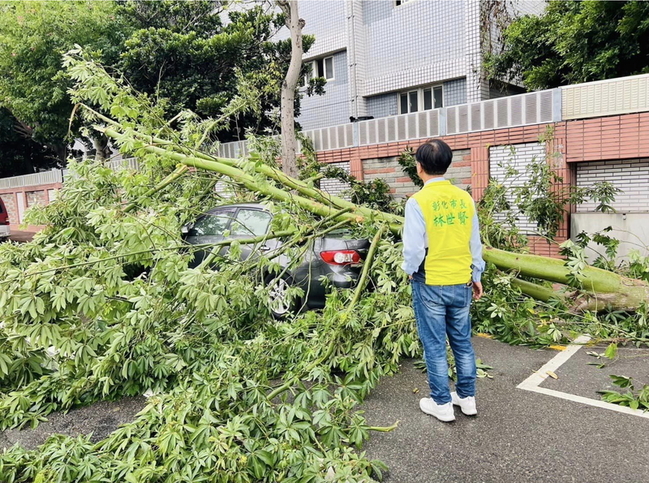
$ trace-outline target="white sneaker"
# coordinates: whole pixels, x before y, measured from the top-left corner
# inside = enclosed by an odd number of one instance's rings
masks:
[[[421,398],[420,401],[420,409],[425,413],[431,415],[435,417],[439,420],[445,422],[450,422],[455,420],[455,417],[452,403],[450,402],[445,404],[439,405],[431,398]]]
[[[463,398],[459,397],[456,392],[451,392],[452,404],[455,405],[460,406],[461,410],[464,415],[471,416],[477,415],[477,410],[476,406],[475,397],[470,396]]]

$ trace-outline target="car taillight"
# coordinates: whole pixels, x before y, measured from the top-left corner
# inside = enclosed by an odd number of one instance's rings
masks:
[[[346,265],[359,263],[361,259],[360,254],[354,250],[334,250],[332,251],[326,251],[320,252],[320,256],[325,263],[332,265]]]

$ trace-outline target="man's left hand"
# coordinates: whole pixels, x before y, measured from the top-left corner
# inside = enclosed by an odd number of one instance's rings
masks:
[[[484,292],[483,291],[483,287],[481,282],[477,282],[473,281],[472,284],[473,295],[473,299],[477,301],[481,298]]]

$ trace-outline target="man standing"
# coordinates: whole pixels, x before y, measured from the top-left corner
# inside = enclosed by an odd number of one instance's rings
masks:
[[[453,405],[458,405],[465,415],[477,415],[475,399],[476,365],[474,352],[471,342],[470,306],[472,297],[477,300],[482,296],[481,275],[484,269],[477,213],[473,199],[467,192],[452,185],[444,176],[452,160],[452,151],[445,142],[435,139],[422,144],[415,153],[417,174],[424,182],[424,187],[406,202],[403,238],[404,271],[409,275],[412,287],[413,305],[420,339],[423,345],[431,396],[420,400],[420,409],[444,422],[455,421]],[[450,392],[446,348],[447,336],[455,358],[457,374],[456,392]]]

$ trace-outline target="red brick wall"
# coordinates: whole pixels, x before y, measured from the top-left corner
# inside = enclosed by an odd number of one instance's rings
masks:
[[[363,177],[366,182],[375,179],[383,179],[391,188],[390,192],[399,197],[410,196],[419,190],[399,164],[396,155],[392,157],[365,159],[362,160]],[[463,189],[472,184],[472,177],[470,157],[470,150],[456,150],[453,154],[453,161],[447,173],[446,177],[451,180],[454,184]]]
[[[555,242],[551,243],[545,238],[534,236],[528,236],[528,245],[531,253],[538,255],[557,258],[560,258],[559,251],[559,245],[568,239],[560,236],[556,236]]]
[[[600,118],[521,127],[442,137],[454,151],[466,150],[461,159],[454,162],[457,168],[471,166],[471,179],[463,179],[462,184],[470,184],[475,199],[480,199],[489,181],[489,146],[538,142],[540,137],[547,137],[548,160],[554,163],[564,181],[554,189],[562,190],[575,182],[575,168],[573,164],[578,162],[641,158],[649,158],[649,113],[640,113],[604,117]],[[363,162],[367,160],[379,160],[396,157],[408,147],[415,148],[425,140],[417,140],[337,150],[318,153],[319,160],[329,163],[350,162],[350,173],[362,180],[364,176]],[[0,190],[0,195],[5,202],[11,218],[15,223],[17,219],[14,190]],[[531,239],[530,244],[534,252],[556,256],[558,250],[541,239]],[[46,186],[37,188],[24,188],[28,205],[42,201],[42,197],[35,191],[57,188],[61,186]],[[558,235],[557,240],[566,240],[570,233],[567,214]],[[404,176],[395,178],[395,183],[407,183]],[[574,206],[565,208],[570,212],[574,211]],[[552,130],[548,137],[548,129]]]
[[[26,191],[26,196],[27,204],[28,208],[37,204],[46,205],[48,200],[47,199],[47,194],[46,190],[37,190],[33,191]]]
[[[567,125],[566,142],[566,157],[568,163],[591,161],[643,158],[649,157],[649,112],[641,113],[620,115],[584,120],[569,121]]]
[[[9,216],[9,220],[11,224],[15,224],[17,221],[17,210],[16,201],[14,193],[0,193],[0,197],[5,205],[7,212]]]
[[[564,189],[574,181],[574,170],[566,163],[567,123],[546,124],[442,137],[454,151],[466,150],[461,160],[455,160],[454,165],[459,168],[471,165],[471,179],[462,179],[466,184],[470,184],[473,197],[477,200],[481,198],[489,181],[489,147],[497,145],[509,145],[534,142],[538,142],[540,138],[547,138],[548,161],[552,161],[564,181],[555,188],[559,190]],[[407,148],[415,148],[426,139],[389,143],[379,145],[367,146],[318,153],[318,160],[327,163],[345,161],[350,161],[351,172],[358,178],[362,179],[364,161],[382,159],[389,165],[389,159],[397,156]],[[558,246],[549,244],[542,238],[530,237],[530,248],[533,253],[548,256],[558,256]],[[559,243],[569,238],[569,217],[567,213],[556,237]],[[394,166],[386,166],[383,170],[384,175],[394,176]],[[374,167],[363,174],[379,175],[381,169]],[[573,207],[565,207],[570,213]]]
[[[17,201],[17,193],[23,193],[25,202],[24,210],[36,204],[46,205],[50,202],[48,190],[53,190],[63,188],[61,183],[52,184],[19,188],[4,188],[0,190],[0,195],[7,209],[9,216],[12,230],[19,230],[20,225],[19,221]]]

